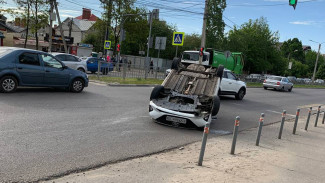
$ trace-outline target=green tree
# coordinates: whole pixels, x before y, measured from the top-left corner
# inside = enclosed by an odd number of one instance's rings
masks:
[[[245,63],[244,70],[250,73],[258,73],[279,72],[275,70],[279,61],[279,54],[276,50],[276,46],[275,46],[279,39],[278,32],[272,32],[269,27],[265,18],[261,17],[261,18],[254,20],[250,20],[242,25],[238,29],[230,30],[227,39],[227,44],[225,48],[231,51],[242,52],[244,55],[244,59]]]
[[[224,33],[225,24],[223,20],[223,13],[226,7],[226,0],[210,0],[208,6],[207,24],[206,33],[206,47],[208,48],[223,49]]]
[[[105,34],[106,22],[100,19],[97,19],[96,23],[93,25],[89,31],[89,32],[82,41],[84,43],[88,44],[92,44],[94,47],[94,51],[99,52],[101,52],[103,49],[104,44],[103,40],[105,40]]]
[[[293,62],[291,70],[287,70],[286,75],[295,76],[298,78],[301,77],[309,77],[308,72],[308,65],[304,64],[299,61],[292,59],[290,59],[290,62]]]
[[[284,57],[285,56],[287,59],[290,53],[290,58],[292,58],[303,63],[305,63],[305,57],[301,41],[297,38],[292,38],[294,39],[290,39],[284,42],[283,43],[281,47],[281,51]]]
[[[325,79],[325,64],[322,64],[319,68],[316,74],[316,78],[319,79]]]

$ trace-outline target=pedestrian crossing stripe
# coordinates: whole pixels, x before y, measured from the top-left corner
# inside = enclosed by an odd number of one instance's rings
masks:
[[[184,41],[184,37],[185,33],[183,32],[174,32],[173,35],[173,40],[172,45],[181,46],[183,46]]]
[[[111,41],[106,40],[104,44],[104,49],[111,49]]]

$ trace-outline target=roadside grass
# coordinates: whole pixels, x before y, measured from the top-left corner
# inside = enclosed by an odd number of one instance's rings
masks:
[[[325,90],[325,85],[316,85],[300,84],[294,84],[294,88],[324,88]],[[261,87],[261,88],[263,87],[263,83],[258,83],[250,82],[245,83],[247,84],[247,87]]]
[[[159,79],[152,79],[134,78],[125,78],[125,80],[121,77],[116,77],[100,76],[98,80],[97,76],[89,76],[90,81],[91,80],[95,80],[104,82],[114,84],[112,83],[123,84],[148,84],[152,85],[156,84],[158,85],[162,84],[163,80]]]

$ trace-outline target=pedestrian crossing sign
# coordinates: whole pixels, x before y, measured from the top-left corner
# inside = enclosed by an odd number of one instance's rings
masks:
[[[183,46],[184,41],[184,37],[185,33],[183,32],[174,32],[173,35],[173,40],[172,45],[179,46]]]
[[[111,49],[111,41],[106,40],[104,45],[104,49]]]

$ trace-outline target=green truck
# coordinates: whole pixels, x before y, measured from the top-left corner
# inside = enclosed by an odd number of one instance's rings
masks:
[[[238,52],[232,52],[228,58],[226,58],[225,53],[226,52],[222,52],[211,49],[207,49],[204,53],[202,65],[211,65],[216,68],[220,65],[224,65],[225,68],[232,71],[236,74],[242,74],[243,69],[244,65],[244,62],[242,53]],[[182,55],[181,62],[190,64],[194,63],[198,64],[199,62],[199,51],[184,51]]]

